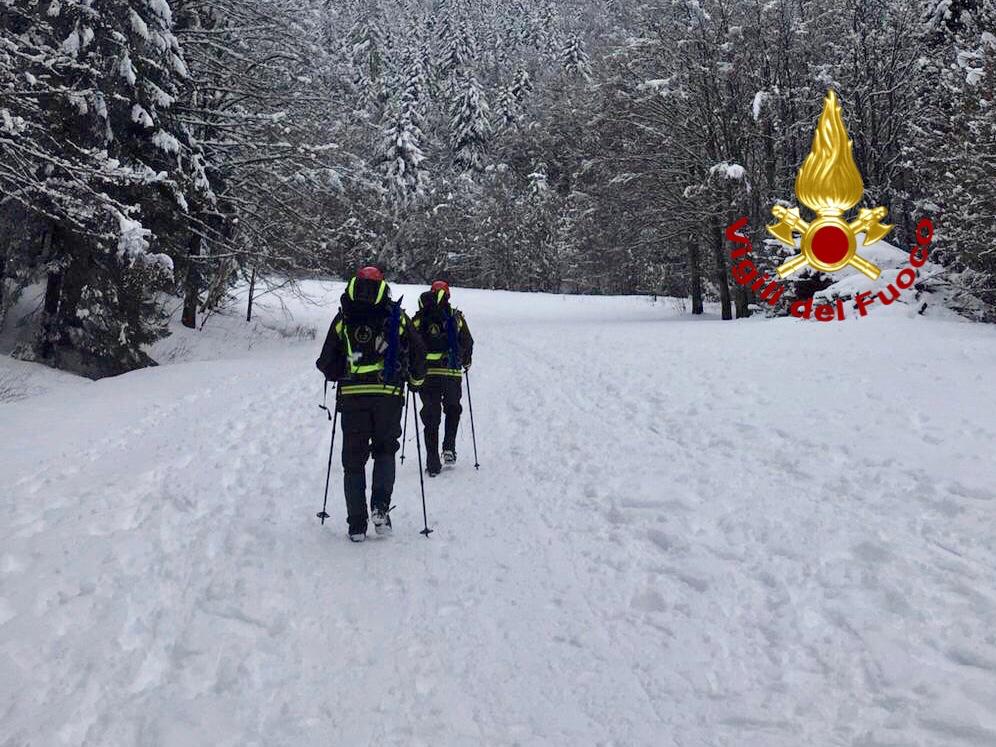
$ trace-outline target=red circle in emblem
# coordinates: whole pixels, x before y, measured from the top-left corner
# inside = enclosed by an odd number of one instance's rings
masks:
[[[819,229],[813,237],[810,250],[817,259],[827,265],[834,265],[839,263],[846,257],[850,247],[849,235],[837,226],[829,225]]]

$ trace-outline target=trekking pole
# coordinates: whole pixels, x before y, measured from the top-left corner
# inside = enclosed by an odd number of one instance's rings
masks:
[[[402,465],[405,463],[405,455],[407,436],[408,415],[410,398],[406,397],[404,412],[404,425],[400,460]]]
[[[325,521],[330,516],[327,512],[327,504],[335,439],[336,437],[336,430],[339,411],[339,403],[338,392],[336,392],[336,397],[334,409],[334,416],[330,416],[333,425],[326,480],[323,506],[322,511],[316,515],[320,519],[323,526]]]
[[[419,429],[416,424],[415,430],[418,458],[421,492],[423,509],[424,529],[419,532],[427,538],[434,531],[428,527],[424,481],[424,476],[422,464],[421,439]],[[414,391],[409,391],[410,398],[416,397]]]
[[[467,391],[472,433],[473,446],[475,458],[475,469],[479,470],[480,466],[478,458],[474,420],[469,370],[465,369],[465,378],[467,386]]]

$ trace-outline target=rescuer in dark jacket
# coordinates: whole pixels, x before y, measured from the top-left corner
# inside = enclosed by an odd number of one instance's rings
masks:
[[[464,370],[471,368],[474,341],[464,315],[450,304],[450,289],[445,281],[437,281],[419,298],[419,309],[412,322],[425,342],[427,353],[427,377],[420,393],[422,403],[421,416],[423,422],[427,452],[427,471],[430,476],[438,475],[441,470],[438,428],[445,412],[445,423],[441,457],[446,464],[455,464],[457,458],[455,445],[462,408],[461,401]]]
[[[377,534],[391,534],[391,523],[389,513],[395,478],[395,455],[398,450],[406,384],[417,390],[423,384],[426,373],[425,348],[420,336],[398,302],[392,302],[390,290],[381,271],[374,267],[364,267],[349,283],[341,299],[341,307],[333,321],[316,365],[328,380],[338,382],[336,397],[342,421],[344,485],[350,539],[357,543],[365,540],[368,520],[366,500],[366,462],[372,454],[374,463],[369,514]]]

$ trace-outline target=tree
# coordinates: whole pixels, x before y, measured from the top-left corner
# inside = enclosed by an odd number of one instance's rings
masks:
[[[422,134],[415,122],[417,116],[411,101],[403,100],[387,110],[387,121],[384,131],[382,166],[387,190],[391,203],[397,208],[404,208],[420,200],[425,194],[428,182],[428,172],[422,167],[426,159],[419,145]]]
[[[474,76],[470,75],[463,79],[462,89],[452,105],[451,131],[454,164],[463,170],[482,171],[486,165],[486,156],[492,133],[489,107],[481,90],[481,86]]]
[[[591,69],[589,58],[584,49],[582,41],[578,35],[574,34],[568,38],[561,53],[561,65],[566,75],[570,77],[578,77],[586,80],[590,79]]]
[[[169,5],[153,0],[117,0],[98,7],[90,3],[38,6],[32,3],[12,3],[4,14],[6,84],[3,90],[0,147],[5,155],[0,181],[4,194],[43,218],[35,266],[46,275],[48,286],[41,330],[31,354],[53,364],[66,366],[94,375],[119,372],[148,362],[140,347],[162,332],[162,324],[150,300],[164,272],[173,269],[168,255],[182,230],[189,196],[210,191],[199,150],[172,112],[179,82],[188,72],[173,30]],[[129,316],[126,325],[92,324],[88,318]],[[18,77],[27,85],[16,89],[9,83]]]

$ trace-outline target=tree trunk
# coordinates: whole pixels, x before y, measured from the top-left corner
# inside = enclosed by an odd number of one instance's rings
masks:
[[[256,279],[256,266],[254,265],[251,272],[246,319],[247,322],[251,322],[252,317],[254,294]]]
[[[58,327],[58,312],[63,278],[62,269],[48,272],[42,318],[37,347],[38,352],[42,358],[47,360],[52,358],[54,351],[54,341],[57,337]],[[50,257],[55,227],[51,224],[44,232],[42,257]]]
[[[5,286],[5,271],[7,260],[7,249],[5,248],[0,254],[0,330],[3,329],[6,317],[5,294],[4,296]]]
[[[191,329],[196,329],[197,323],[198,294],[196,284],[189,281],[189,273],[185,291],[185,296],[181,321],[184,326]]]
[[[720,293],[722,320],[733,320],[733,315],[727,265],[724,250],[724,234],[716,222],[712,220],[709,227],[713,238],[713,248],[715,268],[715,280]]]
[[[48,360],[52,358],[54,353],[54,342],[58,337],[58,314],[63,276],[62,271],[54,271],[48,273],[39,340],[39,353],[42,358]]]
[[[750,317],[748,289],[738,283],[735,287],[734,296],[735,310],[737,319]]]
[[[63,273],[60,298],[58,308],[58,327],[60,335],[58,343],[64,346],[72,346],[72,341],[70,335],[70,329],[82,325],[77,313],[86,278],[86,271],[87,263],[79,260],[71,261]]]
[[[688,237],[688,258],[690,277],[690,289],[693,315],[700,315],[704,313],[700,253],[698,244],[694,237]]]
[[[200,237],[195,236],[191,238],[191,244],[188,254],[188,265],[185,283],[185,295],[181,322],[186,328],[197,329],[197,314],[200,286],[200,269],[196,260],[200,255]]]
[[[750,316],[750,307],[751,293],[748,288],[738,283],[734,283],[734,294],[735,313],[737,319],[746,318]],[[753,216],[757,205],[755,196],[751,195],[749,201],[748,212],[748,216]]]

